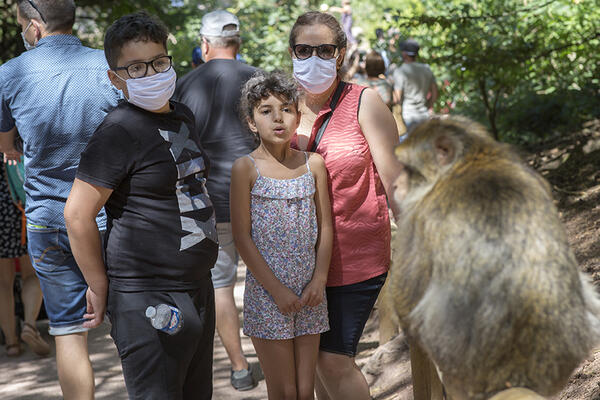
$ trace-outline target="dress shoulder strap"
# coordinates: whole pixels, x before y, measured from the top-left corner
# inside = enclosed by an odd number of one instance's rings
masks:
[[[259,170],[257,166],[253,157],[249,154],[247,156],[252,162],[257,172],[258,176],[260,176],[261,175]]]
[[[308,157],[308,153],[305,151],[304,150],[305,161],[308,173],[309,172],[311,172],[311,170],[309,164]]]

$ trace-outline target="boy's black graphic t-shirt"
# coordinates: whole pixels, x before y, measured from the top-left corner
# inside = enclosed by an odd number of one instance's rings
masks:
[[[217,257],[218,249],[214,210],[205,187],[208,168],[208,161],[194,133],[194,117],[191,111],[181,103],[171,102],[171,112],[162,114],[150,112],[122,101],[105,119],[95,132],[82,155],[76,177],[85,182],[114,190],[105,206],[109,218],[105,244],[107,272],[112,289],[123,291],[160,290],[185,290],[199,288],[198,280],[208,277]]]

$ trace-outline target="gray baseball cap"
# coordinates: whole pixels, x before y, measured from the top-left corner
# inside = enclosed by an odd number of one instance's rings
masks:
[[[204,15],[201,22],[202,26],[200,30],[200,35],[216,37],[226,37],[239,35],[239,19],[233,14],[224,10],[216,10]],[[231,30],[224,30],[224,28],[229,25],[235,25],[235,29]]]
[[[400,45],[401,51],[405,52],[409,56],[413,57],[417,55],[420,48],[418,42],[413,39],[407,39]]]

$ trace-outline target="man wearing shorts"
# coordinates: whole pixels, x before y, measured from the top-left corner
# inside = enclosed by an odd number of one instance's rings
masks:
[[[236,16],[226,11],[218,10],[206,14],[202,20],[202,27],[200,31],[202,52],[205,63],[199,66],[178,81],[174,97],[186,105],[195,113],[196,131],[201,143],[211,162],[211,170],[207,182],[207,188],[216,212],[217,230],[219,241],[219,252],[217,261],[212,271],[213,284],[215,289],[216,323],[217,330],[232,364],[231,383],[236,390],[249,390],[256,386],[256,382],[250,370],[249,365],[242,351],[239,330],[239,318],[233,295],[233,290],[236,280],[238,257],[233,241],[229,211],[229,190],[232,164],[238,158],[250,153],[255,147],[252,134],[243,126],[239,117],[238,108],[242,86],[257,70],[235,59],[241,43],[239,32],[239,22]]]
[[[87,349],[87,329],[85,322],[87,285],[72,255],[65,227],[63,211],[82,152],[92,134],[109,110],[115,106],[119,97],[118,92],[112,88],[106,74],[107,65],[102,52],[85,47],[71,32],[75,17],[75,5],[73,0],[18,0],[17,5],[17,20],[21,27],[25,47],[30,50],[0,66],[0,135],[10,144],[18,131],[24,143],[25,180],[28,251],[40,282],[50,326],[49,333],[55,337],[58,375],[64,399],[92,399],[94,395],[93,373]],[[13,147],[4,151],[7,161],[17,160],[20,155]],[[105,217],[103,212],[95,221],[101,230],[105,230]]]

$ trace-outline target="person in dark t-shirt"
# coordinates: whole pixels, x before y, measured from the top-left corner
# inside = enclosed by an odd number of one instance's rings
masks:
[[[214,297],[210,271],[216,260],[218,250],[215,213],[205,185],[209,165],[195,132],[193,114],[184,104],[169,100],[174,91],[176,76],[166,49],[167,29],[159,20],[142,12],[119,17],[107,30],[104,44],[111,82],[127,99],[110,112],[95,132],[83,153],[65,211],[68,232],[73,253],[88,284],[86,317],[91,328],[100,324],[106,311],[112,324],[111,334],[121,357],[126,386],[130,398],[191,399],[210,399],[212,395],[212,363],[215,320]],[[164,304],[176,308],[183,317],[183,328],[172,334],[155,329],[145,315],[146,307]],[[108,216],[104,261],[102,255],[101,240],[94,218],[104,205]]]
[[[217,10],[203,15],[200,33],[202,37],[201,47],[205,63],[178,80],[174,98],[187,105],[194,113],[199,140],[211,161],[211,173],[207,181],[207,187],[215,208],[219,241],[219,255],[212,273],[213,285],[215,289],[216,327],[231,362],[231,385],[238,390],[249,390],[257,385],[241,348],[239,318],[233,294],[239,257],[233,242],[229,210],[229,196],[232,164],[235,160],[250,153],[256,146],[252,135],[239,116],[239,104],[243,85],[258,70],[237,60],[236,57],[241,43],[239,29],[239,22],[236,16],[224,10]]]

